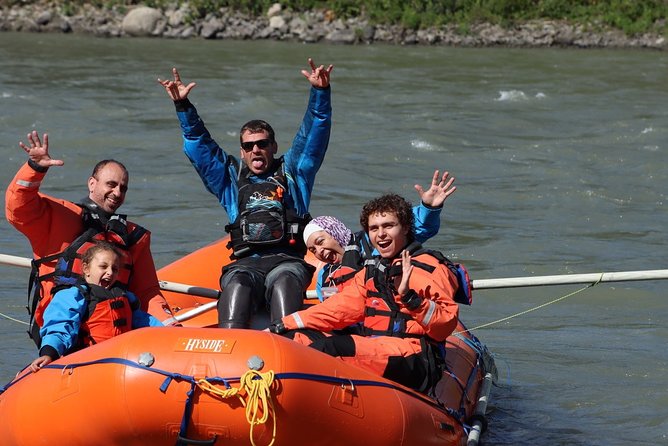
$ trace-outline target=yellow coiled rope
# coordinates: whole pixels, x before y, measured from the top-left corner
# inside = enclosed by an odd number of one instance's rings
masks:
[[[263,373],[253,370],[248,370],[240,379],[240,383],[238,388],[221,389],[215,386],[202,377],[197,382],[198,387],[204,391],[214,394],[222,398],[238,397],[245,409],[246,418],[250,426],[250,439],[252,446],[256,446],[254,439],[254,426],[266,423],[270,416],[273,422],[272,439],[268,446],[273,446],[276,434],[276,420],[274,406],[271,396],[271,387],[274,381],[274,372],[270,371]],[[247,395],[245,401],[243,394]]]

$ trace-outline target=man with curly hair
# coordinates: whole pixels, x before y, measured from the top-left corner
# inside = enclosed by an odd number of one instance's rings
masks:
[[[453,300],[458,284],[456,276],[443,262],[440,253],[425,249],[414,240],[414,219],[411,204],[400,195],[387,194],[365,203],[360,218],[360,222],[380,256],[375,262],[367,262],[365,268],[356,274],[351,284],[322,303],[287,316],[269,329],[276,333],[286,333],[296,341],[359,366],[418,391],[428,392],[441,377],[443,360],[440,344],[455,330],[458,317],[458,304]],[[361,324],[360,334],[323,334],[348,327],[353,324]]]

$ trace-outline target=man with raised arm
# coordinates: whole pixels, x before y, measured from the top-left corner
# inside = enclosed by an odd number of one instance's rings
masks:
[[[262,307],[268,307],[271,320],[276,323],[284,316],[300,309],[303,303],[303,294],[310,283],[314,268],[302,259],[306,251],[303,239],[303,229],[310,219],[308,212],[315,176],[321,165],[328,147],[331,125],[330,76],[333,67],[318,66],[309,58],[310,70],[301,70],[311,86],[307,109],[298,132],[290,148],[283,156],[277,157],[278,147],[273,128],[264,120],[251,120],[242,126],[240,132],[240,146],[238,158],[220,147],[213,139],[188,97],[196,83],[184,84],[177,70],[173,68],[173,80],[158,80],[174,103],[183,133],[184,151],[198,173],[208,191],[215,195],[227,213],[230,222],[225,229],[230,235],[233,262],[223,268],[220,284],[222,291],[218,304],[219,326],[225,328],[249,328],[252,315]]]
[[[116,213],[126,198],[129,180],[128,171],[122,163],[111,159],[100,161],[94,168],[87,182],[88,196],[76,204],[67,200],[55,198],[40,192],[40,186],[49,168],[63,166],[63,160],[52,159],[49,153],[49,141],[46,133],[41,140],[36,130],[27,135],[28,144],[18,143],[28,156],[28,161],[21,167],[6,191],[5,210],[7,220],[29,239],[34,256],[28,308],[31,315],[29,334],[39,346],[39,329],[43,323],[42,314],[51,300],[54,283],[72,281],[81,276],[81,255],[96,241],[103,240],[113,243],[124,254],[123,269],[119,275],[119,285],[134,293],[140,300],[142,309],[149,312],[161,321],[173,316],[160,290],[150,246],[150,232],[138,225],[127,220],[125,215]]]

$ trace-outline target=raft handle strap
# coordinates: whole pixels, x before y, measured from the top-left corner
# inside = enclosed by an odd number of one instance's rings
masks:
[[[217,440],[217,434],[212,439],[208,440],[196,440],[183,437],[179,434],[177,441],[176,446],[199,445],[214,445]]]
[[[214,445],[217,440],[217,434],[212,439],[206,440],[200,440],[190,439],[186,437],[190,417],[191,417],[193,402],[193,395],[195,390],[196,384],[195,382],[191,382],[191,386],[187,394],[183,416],[181,422],[180,429],[175,446],[200,445]],[[163,385],[162,389],[168,381],[171,382],[171,378],[168,378]]]

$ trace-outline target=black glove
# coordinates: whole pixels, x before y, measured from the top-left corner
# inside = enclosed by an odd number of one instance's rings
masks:
[[[285,326],[282,322],[278,322],[280,323],[272,324],[268,327],[270,332],[277,334],[282,334],[287,332],[288,331]]]
[[[406,307],[410,311],[415,311],[420,305],[423,299],[417,292],[410,288],[407,293],[401,296],[401,301]]]
[[[39,351],[39,356],[49,356],[52,360],[56,360],[61,357],[60,356],[56,349],[51,346],[47,344],[47,345],[42,346]]]
[[[28,165],[34,170],[37,172],[43,173],[48,171],[48,167],[43,167],[38,164],[31,159],[28,160]]]

